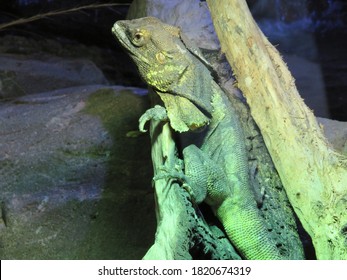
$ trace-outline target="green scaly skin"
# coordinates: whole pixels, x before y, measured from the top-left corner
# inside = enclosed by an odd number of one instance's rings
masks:
[[[236,113],[226,95],[214,81],[208,68],[208,63],[194,45],[185,38],[178,28],[163,23],[158,19],[150,17],[127,21],[117,21],[112,31],[137,65],[140,74],[147,83],[161,97],[168,115],[163,114],[163,108],[156,107],[149,110],[140,120],[140,131],[149,119],[153,118],[165,120],[169,119],[172,128],[178,132],[184,132],[204,128],[201,132],[196,134],[203,139],[198,143],[190,143],[183,151],[186,183],[190,186],[197,202],[204,201],[210,205],[215,214],[222,223],[230,240],[245,259],[283,259],[274,243],[269,237],[268,232],[260,215],[249,181],[247,154],[244,143],[245,139]]]

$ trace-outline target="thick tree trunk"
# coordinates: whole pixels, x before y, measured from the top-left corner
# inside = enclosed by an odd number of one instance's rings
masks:
[[[238,86],[244,94],[251,109],[252,116],[257,123],[280,176],[290,201],[301,222],[313,241],[318,259],[347,259],[347,158],[335,152],[327,142],[312,112],[304,103],[297,91],[294,80],[278,52],[268,41],[256,25],[250,13],[245,0],[207,0],[218,37],[221,43],[222,50],[225,54],[233,70],[238,82]]]

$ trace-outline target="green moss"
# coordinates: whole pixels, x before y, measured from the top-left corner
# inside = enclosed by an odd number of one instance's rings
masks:
[[[97,116],[101,119],[104,126],[113,137],[118,137],[120,132],[125,132],[124,129],[137,127],[137,118],[139,115],[142,106],[144,105],[143,98],[135,95],[129,91],[124,90],[117,94],[110,87],[105,89],[100,89],[93,93],[89,98],[86,105],[85,112]]]
[[[111,152],[109,148],[102,145],[98,145],[100,146],[93,146],[90,148],[86,150],[77,150],[65,149],[60,151],[66,156],[79,158],[82,157],[86,157],[91,158],[93,159],[102,157],[107,159],[108,157],[109,159],[110,155]]]
[[[91,95],[88,99],[85,109],[84,109],[87,113],[98,116],[106,127],[109,130],[113,128],[112,121],[115,117],[112,111],[113,108],[117,108],[119,102],[117,97],[112,89],[99,89]]]
[[[0,170],[7,169],[5,168],[13,169],[15,166],[15,162],[14,164],[13,160],[5,159],[1,160],[0,161]]]
[[[138,120],[141,115],[149,106],[147,98],[134,95],[131,91],[125,90],[116,92],[110,88],[100,89],[89,96],[84,112],[99,117],[112,140],[112,145],[111,150],[106,151],[101,147],[96,147],[89,153],[94,154],[105,153],[109,158],[109,163],[110,175],[120,175],[113,170],[121,171],[127,173],[131,173],[134,164],[133,161],[146,157],[150,154],[150,144],[148,135],[139,135],[139,137],[128,137],[130,131],[138,130]],[[111,179],[115,180],[116,178]]]
[[[150,156],[150,140],[148,134],[142,134],[135,138],[132,132],[130,138],[128,132],[138,130],[138,119],[149,106],[147,97],[136,96],[132,92],[125,90],[120,92],[109,89],[99,89],[88,98],[84,112],[98,117],[102,123],[112,141],[111,147],[106,148],[101,146],[93,148],[86,152],[86,156],[107,156],[107,170],[104,190],[97,208],[98,217],[103,219],[96,218],[85,240],[86,246],[81,246],[77,258],[108,259],[140,259],[152,244],[156,226],[153,197],[151,185],[152,171]]]
[[[12,98],[18,96],[24,95],[25,91],[21,88],[17,82],[16,72],[12,71],[0,71],[0,98]]]

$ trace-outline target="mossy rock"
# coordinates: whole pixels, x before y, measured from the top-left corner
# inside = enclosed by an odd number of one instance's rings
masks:
[[[147,97],[134,94],[139,90],[114,87],[89,86],[61,90],[48,93],[22,97],[10,102],[0,103],[0,113],[4,121],[0,123],[0,141],[1,145],[0,164],[1,218],[0,227],[0,259],[141,259],[153,242],[156,227],[153,196],[151,185],[152,171],[149,137],[145,135],[129,138],[127,132],[136,130],[139,116],[149,107]]]

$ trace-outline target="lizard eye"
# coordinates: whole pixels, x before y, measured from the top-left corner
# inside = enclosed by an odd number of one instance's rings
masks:
[[[133,39],[132,41],[134,45],[139,47],[143,46],[146,42],[144,34],[140,31],[138,31],[133,35]]]

